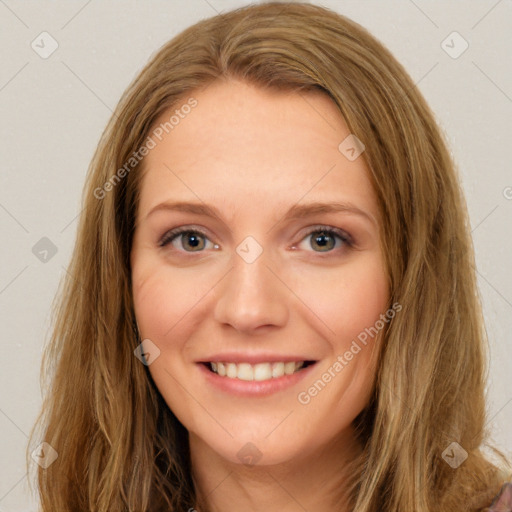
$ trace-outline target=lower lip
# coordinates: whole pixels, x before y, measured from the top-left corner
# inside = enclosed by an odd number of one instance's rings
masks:
[[[199,363],[199,369],[207,380],[207,382],[222,391],[232,395],[246,397],[266,396],[292,387],[308,375],[309,375],[311,370],[315,367],[316,363],[312,364],[307,367],[300,370],[293,374],[280,377],[267,379],[262,381],[246,381],[239,379],[220,376],[209,369],[205,364]]]

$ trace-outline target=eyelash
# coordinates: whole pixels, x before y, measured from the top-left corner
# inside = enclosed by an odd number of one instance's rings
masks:
[[[333,237],[337,237],[342,241],[344,246],[353,247],[354,243],[349,234],[340,229],[322,225],[318,225],[309,231],[301,240],[301,241],[315,233],[321,232]],[[159,242],[159,247],[164,247],[176,239],[180,235],[184,233],[188,233],[200,235],[208,239],[208,235],[201,230],[196,228],[193,229],[185,227],[179,227],[166,232]],[[320,254],[331,254],[335,252],[336,248],[334,248],[328,251],[312,251]],[[187,253],[202,252],[204,251],[183,251]],[[339,251],[342,247],[338,248]]]

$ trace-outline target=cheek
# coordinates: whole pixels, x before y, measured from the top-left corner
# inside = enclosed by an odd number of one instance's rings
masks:
[[[136,316],[141,338],[150,340],[157,345],[161,353],[148,368],[152,378],[171,410],[177,415],[178,419],[190,429],[194,430],[196,418],[202,417],[200,411],[190,412],[181,383],[187,382],[183,366],[183,357],[186,357],[186,342],[193,327],[190,312],[205,293],[187,279],[180,278],[179,273],[170,274],[169,270],[156,264],[151,264],[147,260],[132,266],[133,297]]]
[[[138,325],[141,332],[141,336],[150,338],[161,339],[166,332],[171,328],[174,322],[174,311],[180,302],[175,298],[174,300],[175,304],[170,303],[173,296],[165,280],[159,279],[158,273],[153,273],[147,278],[140,281],[134,276],[134,304]]]
[[[329,279],[318,281],[307,280],[308,286],[303,285],[302,291],[308,298],[309,303],[314,305],[315,312],[328,326],[330,330],[328,338],[332,351],[323,363],[314,379],[305,384],[299,402],[307,405],[311,417],[323,415],[326,409],[330,410],[339,422],[333,422],[330,435],[335,435],[338,430],[347,426],[363,409],[369,400],[375,376],[378,352],[377,345],[381,338],[381,330],[390,321],[382,322],[381,315],[385,315],[389,297],[389,291],[386,270],[377,254],[373,254],[359,260],[350,265],[342,266],[328,275]]]
[[[172,272],[164,266],[156,264],[152,265],[145,263],[139,266],[135,265],[132,272],[133,288],[133,298],[138,325],[142,335],[162,341],[173,336],[175,330],[183,327],[185,318],[190,311],[200,303],[208,289],[204,277],[195,272]]]
[[[298,293],[327,327],[329,331],[328,336],[337,352],[344,350],[359,335],[375,325],[381,314],[385,312],[388,300],[388,290],[387,277],[384,266],[376,254],[360,257],[351,264],[330,270],[325,273],[325,277],[318,275],[318,271],[302,275]]]

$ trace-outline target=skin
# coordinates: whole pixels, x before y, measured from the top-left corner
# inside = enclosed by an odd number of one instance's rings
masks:
[[[239,81],[219,81],[191,94],[199,103],[146,157],[131,258],[135,312],[142,339],[151,339],[161,353],[147,368],[166,402],[189,432],[192,465],[199,492],[206,496],[212,511],[266,511],[341,510],[338,492],[343,486],[343,468],[359,451],[351,423],[368,402],[375,374],[379,336],[372,339],[307,405],[296,398],[322,376],[365,328],[372,327],[388,307],[389,291],[379,236],[379,212],[363,155],[351,162],[337,148],[350,132],[334,102],[322,93],[269,92]],[[317,361],[310,374],[291,388],[263,397],[236,397],[207,384],[196,360],[227,350],[254,353],[301,354]],[[286,221],[285,214],[292,206],[312,203],[347,202],[366,212],[369,218],[349,212],[318,213]],[[204,203],[218,208],[218,217],[168,210],[149,211],[166,200]],[[180,235],[163,248],[158,243],[169,230],[180,226],[202,229],[208,236],[199,236],[199,250],[192,247],[190,234]],[[350,235],[355,243],[350,247],[336,237],[327,240],[327,251],[315,242],[319,225],[339,228]],[[250,265],[235,250],[247,236],[252,236],[264,251]],[[255,465],[243,465],[237,452],[250,441],[262,455]],[[169,120],[170,110],[157,122]]]

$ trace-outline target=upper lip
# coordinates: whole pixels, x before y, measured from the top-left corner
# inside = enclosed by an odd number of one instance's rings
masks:
[[[236,363],[234,364],[243,363],[256,364],[261,363],[286,362],[316,361],[314,359],[298,355],[261,354],[226,353],[220,353],[202,359],[197,361],[199,363],[219,362]]]

